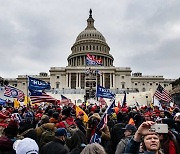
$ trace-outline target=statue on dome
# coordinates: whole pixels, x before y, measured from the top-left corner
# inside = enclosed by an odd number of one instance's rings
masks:
[[[92,17],[92,9],[90,9],[89,13],[90,13],[89,17]]]

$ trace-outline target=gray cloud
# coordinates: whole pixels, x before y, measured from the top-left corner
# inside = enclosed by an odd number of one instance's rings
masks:
[[[180,11],[180,2],[177,0],[167,1],[169,0],[158,0],[154,1],[150,0],[145,1],[143,0],[126,1],[112,0],[112,2],[100,0],[89,0],[85,1],[81,0],[76,1],[70,0],[69,1],[65,0],[57,1],[59,0],[40,0],[36,1],[32,0],[27,1],[17,0],[12,1],[8,0],[4,1],[0,0],[1,4],[0,9],[0,52],[1,56],[0,69],[0,76],[5,77],[17,77],[18,74],[37,74],[40,72],[48,72],[51,66],[67,66],[67,57],[71,52],[71,48],[78,34],[85,29],[90,7],[93,9],[93,17],[95,20],[95,26],[105,37],[111,49],[110,53],[115,57],[114,65],[118,67],[131,67],[133,72],[141,72],[146,75],[162,75],[167,78],[177,78],[180,76],[179,69],[180,47],[179,43],[180,35],[180,21],[179,17]]]

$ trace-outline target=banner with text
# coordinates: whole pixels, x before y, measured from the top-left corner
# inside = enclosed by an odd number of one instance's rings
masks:
[[[28,88],[32,90],[39,90],[50,89],[50,83],[44,81],[36,78],[30,77],[28,76],[29,83],[29,87]]]
[[[97,85],[96,93],[96,97],[108,98],[111,99],[115,97],[115,93],[114,93],[107,89],[99,85]]]

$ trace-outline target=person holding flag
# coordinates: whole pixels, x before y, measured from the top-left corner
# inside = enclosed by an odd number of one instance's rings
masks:
[[[75,122],[77,126],[84,134],[85,136],[86,134],[86,128],[83,122],[84,118],[84,112],[80,111],[77,115],[77,119],[76,117]]]
[[[107,117],[105,118],[103,118],[103,123],[104,123],[103,127],[99,128],[98,129],[98,125],[101,121],[101,118],[99,114],[98,113],[94,113],[93,115],[89,117],[88,125],[87,129],[87,133],[86,134],[88,142],[92,143],[95,142],[99,142],[99,143],[101,142],[110,140],[111,136],[110,138],[110,132],[108,127],[106,123],[107,123]]]
[[[107,116],[112,113],[114,112],[115,102],[115,98],[116,94],[110,91],[110,90],[103,87],[99,85],[97,85],[96,90],[96,97],[99,97],[111,99],[111,104],[106,110],[104,114],[101,119],[98,113],[94,113],[89,119],[89,124],[87,130],[87,138],[88,140],[91,136],[90,143],[95,143],[95,142],[99,143],[105,148],[106,152],[110,152],[110,150],[109,146],[110,146],[109,142],[111,138],[109,129],[107,125]]]
[[[89,118],[90,120],[89,124],[93,123],[92,124],[91,126],[90,124],[91,136],[92,134],[90,141],[90,143],[94,143],[96,142],[101,144],[105,149],[108,154],[110,151],[110,142],[109,142],[111,138],[110,132],[108,127],[107,124],[107,116],[112,113],[113,113],[114,110],[113,110],[115,106],[115,100],[114,98],[110,101],[112,101],[111,105],[107,108],[104,114],[101,119],[98,113],[95,113]],[[88,134],[89,128],[88,130],[87,128],[87,136]],[[87,137],[88,139],[88,136]]]

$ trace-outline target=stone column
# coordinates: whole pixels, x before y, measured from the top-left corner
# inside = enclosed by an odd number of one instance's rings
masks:
[[[68,84],[69,73],[66,73],[66,86],[64,87],[68,88],[69,87]]]
[[[71,73],[69,73],[69,88],[71,88]]]
[[[84,64],[86,67],[86,57],[85,55],[83,59],[84,60]]]
[[[103,81],[102,86],[105,87],[105,73],[103,73]]]
[[[112,87],[114,90],[115,86],[115,74],[113,72],[113,85]]]
[[[110,72],[110,88],[111,90],[113,85],[112,84],[112,74]]]
[[[76,73],[76,89],[78,89],[79,85],[79,73]]]
[[[77,66],[77,65],[78,60],[76,56],[75,58],[75,66]]]
[[[100,84],[102,87],[102,82],[103,72],[101,76],[100,74]]]
[[[80,66],[82,66],[82,56],[80,56]]]
[[[81,73],[79,73],[79,87],[81,90]]]

